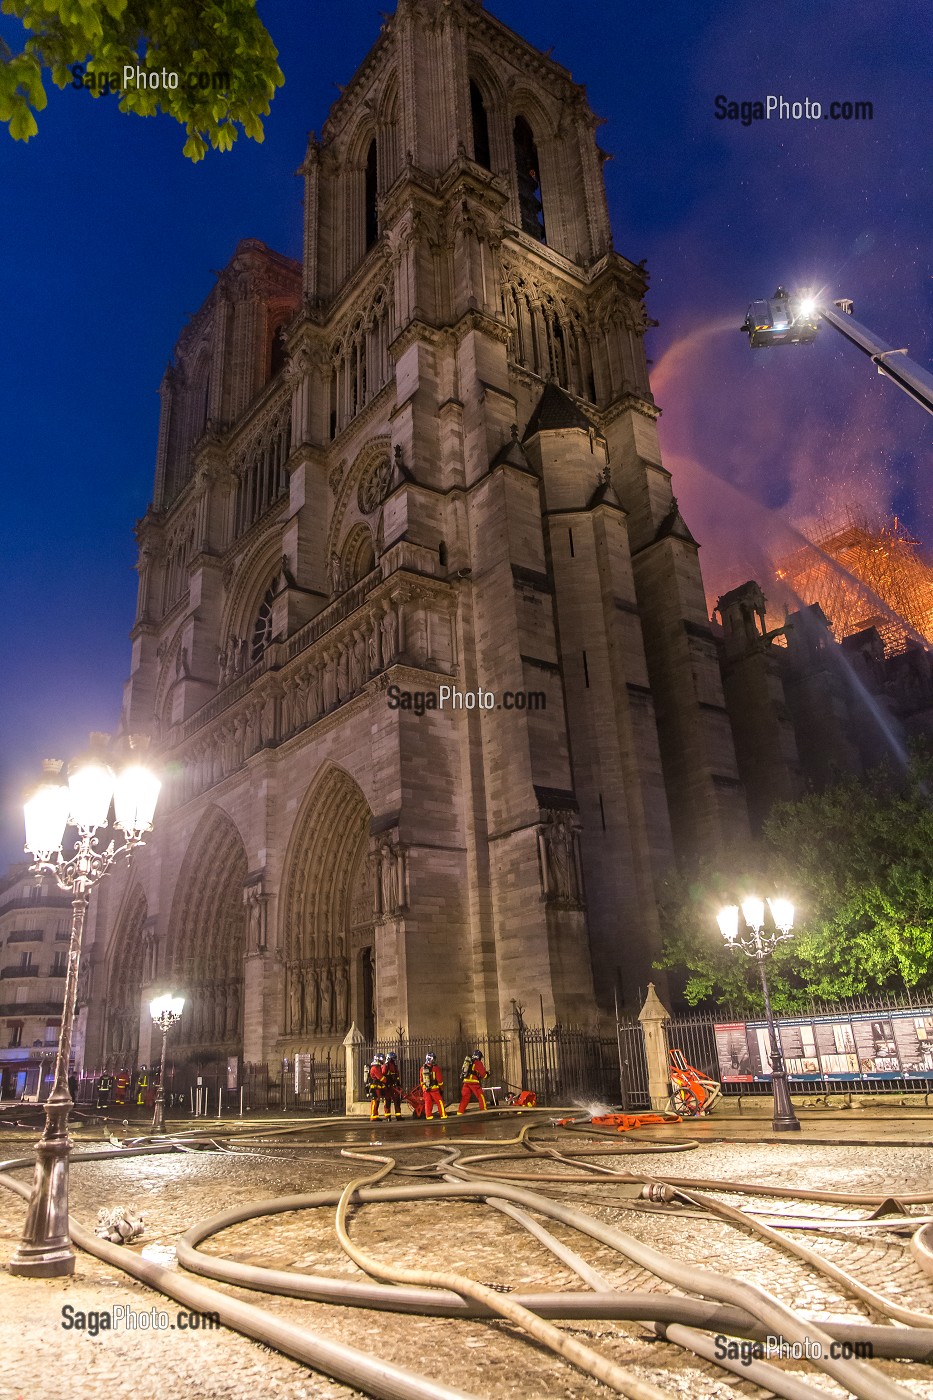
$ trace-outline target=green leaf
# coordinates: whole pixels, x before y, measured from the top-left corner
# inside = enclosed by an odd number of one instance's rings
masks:
[[[10,133],[14,140],[27,141],[38,133],[38,128],[34,116],[25,102],[21,101],[17,103],[9,122]]]

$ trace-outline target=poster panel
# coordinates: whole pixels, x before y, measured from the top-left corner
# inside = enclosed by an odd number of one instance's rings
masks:
[[[814,1023],[817,1049],[824,1077],[839,1078],[858,1078],[860,1073],[853,1028],[850,1017],[824,1018]]]
[[[901,1078],[901,1067],[891,1017],[879,1016],[853,1017],[852,1021],[860,1070],[863,1076],[874,1078],[880,1077]]]
[[[754,1079],[749,1051],[746,1023],[715,1024],[714,1029],[721,1082],[750,1082]]]
[[[904,1077],[919,1076],[928,1078],[933,1076],[933,1013],[901,1013],[892,1016],[894,1036]]]

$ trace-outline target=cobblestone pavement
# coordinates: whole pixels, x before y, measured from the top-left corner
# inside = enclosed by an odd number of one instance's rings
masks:
[[[216,1332],[115,1330],[92,1337],[61,1328],[63,1305],[88,1313],[124,1304],[136,1310],[165,1309],[173,1322],[180,1307],[81,1252],[74,1279],[41,1281],[0,1276],[0,1306],[8,1340],[0,1396],[90,1399],[146,1393],[185,1393],[206,1400],[297,1400],[354,1396],[354,1392],[226,1329]],[[508,1323],[395,1316],[212,1285],[283,1318],[489,1400],[524,1397],[582,1400],[611,1392],[526,1341]],[[236,1203],[341,1186],[367,1168],[323,1147],[277,1153],[244,1143],[236,1155],[188,1154],[75,1164],[71,1177],[71,1212],[89,1226],[101,1205],[129,1204],[143,1211],[148,1229],[135,1251],[157,1243],[169,1247],[185,1228]],[[732,1141],[710,1140],[692,1152],[602,1155],[599,1164],[657,1176],[710,1177],[824,1189],[892,1193],[933,1190],[933,1154],[916,1123],[900,1126],[901,1138],[917,1145],[890,1146],[887,1122],[873,1146],[809,1145],[818,1130],[808,1122],[803,1141],[759,1141],[724,1122],[717,1131]],[[442,1267],[519,1290],[581,1290],[582,1283],[512,1220],[478,1203],[410,1203],[373,1204],[352,1211],[350,1232],[362,1248],[385,1260],[416,1267]],[[759,1283],[812,1319],[884,1320],[798,1260],[724,1221],[663,1208],[649,1212],[616,1202],[617,1191],[607,1179],[593,1185],[542,1183],[542,1189],[680,1259]],[[203,1251],[254,1264],[360,1277],[335,1240],[330,1209],[278,1215],[238,1225],[204,1243]],[[689,1397],[765,1396],[769,1393],[650,1336],[642,1324],[591,1322],[561,1326],[674,1395]],[[911,1260],[907,1236],[891,1231],[794,1234],[873,1288],[910,1307],[933,1314],[933,1285]],[[549,1227],[619,1288],[671,1292],[671,1287],[594,1242],[552,1223]],[[933,1368],[895,1361],[873,1363],[912,1394],[933,1399]],[[10,1258],[22,1227],[24,1202],[0,1189],[0,1263]],[[721,1199],[772,1212],[857,1215],[854,1208],[721,1195]],[[338,1135],[367,1148],[371,1135],[389,1142],[428,1130],[359,1126]],[[22,1154],[34,1135],[0,1137],[0,1158]],[[524,1155],[516,1168],[524,1172],[552,1173],[556,1164]],[[844,1392],[809,1367],[795,1368],[831,1396]],[[491,1132],[512,1135],[515,1120],[484,1121]]]

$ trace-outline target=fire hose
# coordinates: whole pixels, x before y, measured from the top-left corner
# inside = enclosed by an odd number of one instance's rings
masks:
[[[592,1293],[513,1294],[506,1305],[523,1311],[522,1324],[531,1334],[544,1317],[611,1318],[655,1322],[657,1333],[702,1355],[711,1343],[691,1334],[697,1327],[761,1340],[767,1335],[824,1340],[824,1354],[835,1340],[871,1340],[877,1356],[903,1356],[927,1361],[933,1358],[933,1332],[919,1325],[907,1328],[806,1322],[761,1289],[671,1260],[637,1241],[547,1197],[491,1180],[471,1163],[515,1154],[487,1153],[464,1159],[457,1148],[444,1144],[445,1155],[460,1159],[443,1165],[446,1181],[377,1189],[371,1183],[393,1169],[396,1160],[380,1158],[381,1169],[337,1192],[322,1192],[241,1206],[190,1229],[178,1244],[178,1261],[184,1268],[237,1286],[387,1310],[454,1316],[508,1316],[500,1293],[446,1272],[444,1286],[387,1285],[264,1269],[198,1253],[197,1244],[235,1223],[282,1211],[336,1204],[341,1223],[349,1202],[481,1198],[512,1215],[596,1290]],[[82,1248],[186,1304],[219,1313],[225,1323],[374,1396],[453,1396],[459,1393],[288,1324],[253,1304],[242,1303],[100,1240],[72,1222],[72,1238]],[[526,1209],[557,1219],[709,1301],[672,1295],[627,1293],[614,1290],[594,1270],[524,1213]],[[906,1392],[861,1362],[834,1360],[826,1355],[822,1368],[864,1400],[892,1400]],[[682,1185],[875,1205],[884,1198],[851,1193],[827,1193],[695,1179]],[[630,1147],[586,1148],[569,1157],[531,1142],[531,1123],[509,1142],[560,1163],[575,1164],[579,1157],[610,1150],[617,1157]],[[204,1139],[74,1154],[74,1162],[176,1150]],[[580,1348],[602,1368],[615,1368],[620,1393],[646,1396],[664,1394],[584,1347]],[[582,1181],[656,1181],[589,1165]],[[28,1198],[29,1189],[2,1173],[32,1164],[32,1157],[0,1165],[0,1183]],[[765,1366],[772,1379],[760,1382],[779,1394],[800,1395],[814,1391],[771,1384],[785,1374]],[[582,1344],[553,1328],[561,1355]],[[441,1143],[397,1144],[398,1149],[437,1148]],[[436,1163],[400,1169],[409,1172],[438,1171]],[[537,1181],[571,1179],[567,1172],[537,1176]],[[383,1276],[398,1277],[398,1269],[378,1263]],[[344,1227],[344,1237],[368,1267],[374,1263],[351,1243]],[[920,1204],[933,1199],[928,1195],[899,1198]],[[224,1136],[246,1145],[247,1134]],[[503,1146],[480,1138],[474,1145]],[[652,1153],[660,1144],[636,1145]],[[923,1229],[913,1238],[915,1255]],[[254,1143],[260,1135],[254,1128],[248,1136]],[[735,1212],[748,1225],[746,1212]],[[743,1364],[741,1375],[753,1379]]]

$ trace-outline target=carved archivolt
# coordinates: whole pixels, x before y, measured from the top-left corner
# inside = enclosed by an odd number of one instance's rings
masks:
[[[135,1066],[139,1031],[141,988],[154,974],[154,951],[151,930],[147,928],[147,902],[142,890],[137,889],[127,902],[111,947],[106,1005],[105,1057],[110,1068],[130,1068]]]
[[[355,904],[366,853],[371,812],[362,791],[350,776],[341,768],[329,767],[317,778],[294,831],[286,864],[283,905],[285,925],[284,944],[286,963],[284,1027],[291,1034],[344,1034],[349,1020],[349,989],[350,932],[358,915]]]
[[[219,1049],[238,1045],[241,1037],[243,965],[248,911],[242,894],[248,866],[245,849],[233,821],[216,807],[206,812],[186,854],[172,906],[171,925],[173,940],[170,955],[174,988],[186,997],[186,1008],[176,1037],[178,1044]]]

